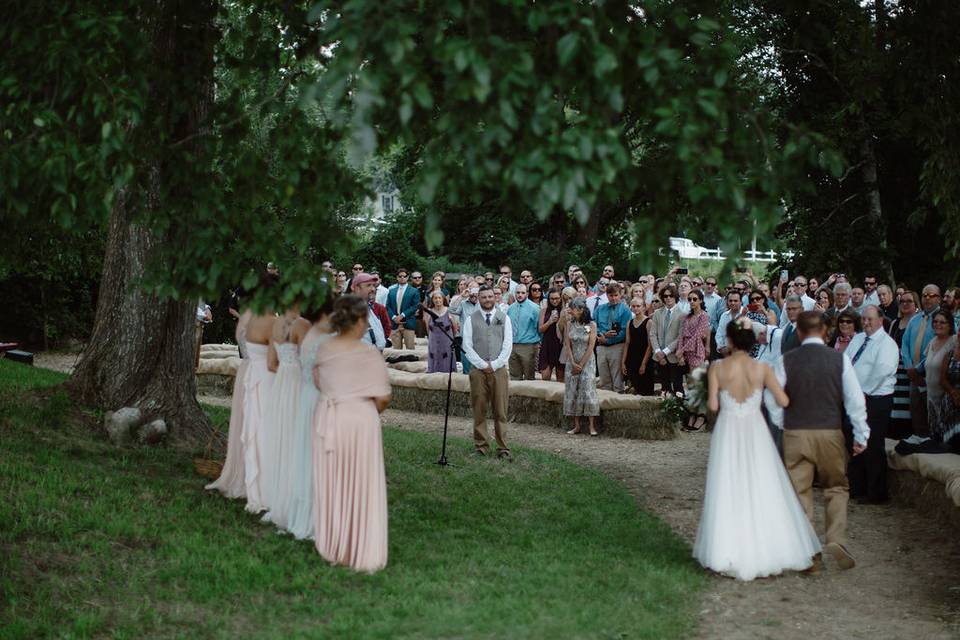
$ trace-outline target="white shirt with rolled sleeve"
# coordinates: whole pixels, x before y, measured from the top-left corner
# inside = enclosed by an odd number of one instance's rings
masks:
[[[472,315],[464,319],[462,330],[462,344],[464,353],[473,367],[479,370],[485,369],[489,365],[474,351],[472,333]],[[497,358],[489,363],[491,368],[495,371],[506,366],[512,351],[513,341],[512,325],[509,317],[503,314],[504,330],[503,344]],[[493,309],[489,313],[495,315],[497,309]],[[481,308],[479,313],[488,313]]]
[[[896,374],[900,360],[900,351],[895,341],[881,327],[870,337],[853,367],[864,394],[868,396],[885,396],[893,394],[896,381]],[[851,359],[855,356],[868,337],[865,333],[861,332],[854,336],[845,351]]]
[[[721,314],[718,322],[715,336],[716,344],[718,350],[727,347],[727,326],[734,318],[728,309]],[[737,315],[739,318],[739,313]]]
[[[870,431],[867,421],[866,408],[864,394],[849,357],[843,353],[842,383],[844,408],[849,418],[853,428],[853,438],[856,443],[866,446]],[[779,407],[773,399],[772,394],[766,393],[765,398],[765,403],[771,420],[778,428],[783,429],[783,408]],[[787,378],[782,357],[774,364],[773,369],[780,384],[785,388],[787,383]],[[802,345],[811,344],[825,344],[819,337],[811,337],[803,340]]]

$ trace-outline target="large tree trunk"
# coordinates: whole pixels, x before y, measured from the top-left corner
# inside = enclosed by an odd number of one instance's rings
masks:
[[[82,401],[110,410],[130,406],[140,408],[147,419],[164,418],[172,439],[189,446],[207,441],[210,431],[209,421],[197,403],[194,370],[194,344],[195,300],[162,300],[139,287],[147,266],[158,260],[162,239],[136,220],[150,219],[137,214],[163,207],[162,193],[183,193],[181,184],[168,184],[174,173],[168,165],[178,161],[178,180],[183,180],[185,165],[204,171],[202,159],[186,165],[177,153],[159,153],[139,166],[140,186],[119,192],[112,210],[93,332],[69,385]],[[215,4],[206,0],[169,0],[150,6],[140,18],[154,46],[150,58],[158,70],[155,83],[151,88],[151,112],[159,116],[153,123],[167,123],[168,131],[142,129],[135,134],[155,137],[157,145],[171,145],[170,140],[185,141],[178,149],[187,154],[204,154],[201,135],[212,103]]]

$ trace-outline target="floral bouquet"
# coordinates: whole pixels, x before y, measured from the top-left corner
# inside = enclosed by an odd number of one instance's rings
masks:
[[[693,414],[698,415],[707,415],[708,386],[708,367],[706,362],[691,371],[689,375],[689,384],[685,398],[685,404],[688,411]]]

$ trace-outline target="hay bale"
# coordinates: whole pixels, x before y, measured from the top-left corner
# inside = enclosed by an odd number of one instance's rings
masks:
[[[231,397],[233,392],[234,382],[235,379],[233,375],[229,375],[211,374],[201,374],[196,376],[197,391],[198,395],[214,396],[221,397]]]
[[[901,505],[914,507],[936,522],[948,526],[960,529],[960,510],[946,494],[943,485],[936,481],[909,470],[888,469],[888,482],[891,496],[894,502]]]
[[[240,357],[226,357],[224,358],[213,358],[201,359],[196,372],[199,376],[208,375],[235,376],[241,362]]]
[[[202,344],[200,349],[202,355],[203,353],[224,351],[231,352],[238,352],[238,345],[226,343],[222,344],[212,344]]]
[[[384,358],[399,356],[408,356],[413,355],[419,360],[427,360],[428,356],[427,347],[418,347],[412,350],[402,349],[395,349],[391,347],[386,347],[382,353]]]
[[[563,384],[538,382],[512,382],[507,419],[512,423],[538,424],[567,429],[571,420],[563,415],[562,394]],[[646,401],[638,404],[638,408],[601,411],[598,428],[609,436],[636,439],[675,439],[678,434],[678,425],[667,422],[660,413],[658,401]],[[401,410],[443,415],[444,410],[447,378],[445,374],[413,374],[390,368],[389,374],[393,391],[392,407]],[[472,417],[468,376],[454,375],[452,379],[451,416]]]
[[[387,367],[407,372],[414,373],[427,373],[427,362],[421,360],[414,362],[408,362],[388,363]]]

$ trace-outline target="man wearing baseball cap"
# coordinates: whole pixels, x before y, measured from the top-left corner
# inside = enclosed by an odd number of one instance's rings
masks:
[[[372,344],[382,351],[386,346],[386,337],[383,325],[374,307],[375,303],[371,299],[375,295],[378,279],[367,272],[361,272],[354,275],[351,284],[353,293],[357,295],[367,302],[368,308],[368,328],[361,341]]]

